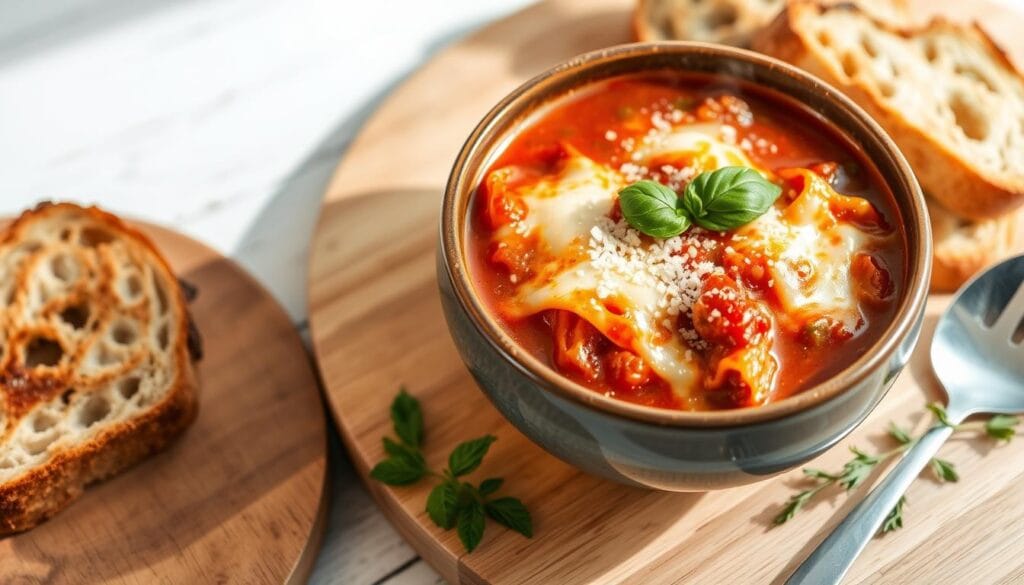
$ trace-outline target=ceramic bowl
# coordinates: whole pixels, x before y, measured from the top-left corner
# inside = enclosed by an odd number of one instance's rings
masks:
[[[443,307],[451,334],[469,371],[500,412],[519,430],[550,453],[587,472],[632,485],[678,491],[719,489],[754,482],[802,464],[835,444],[860,423],[879,402],[906,363],[919,335],[930,276],[931,240],[925,202],[912,170],[894,143],[866,113],[830,85],[785,63],[748,51],[721,46],[682,42],[624,45],[579,56],[528,81],[495,106],[469,136],[451,171],[443,203],[437,272]],[[466,221],[470,200],[490,162],[537,109],[584,85],[619,75],[665,70],[715,74],[780,94],[832,125],[860,148],[892,191],[906,232],[906,275],[895,317],[876,343],[835,376],[796,395],[761,407],[711,412],[670,411],[632,404],[607,397],[570,381],[519,347],[487,311],[471,281],[466,260]]]

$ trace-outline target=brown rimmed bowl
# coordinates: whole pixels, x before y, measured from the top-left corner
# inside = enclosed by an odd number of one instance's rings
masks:
[[[497,104],[473,130],[455,161],[443,201],[437,272],[443,308],[453,338],[466,365],[485,394],[514,426],[549,452],[587,472],[632,485],[675,491],[701,491],[751,483],[802,464],[835,444],[857,426],[879,402],[906,363],[919,336],[930,276],[931,238],[924,198],[908,163],[887,134],[860,108],[828,84],[787,64],[749,51],[701,43],[674,42],[617,46],[579,56],[528,81]],[[838,130],[873,166],[893,194],[905,233],[907,265],[895,316],[875,344],[831,378],[796,395],[760,407],[708,412],[675,411],[637,405],[610,398],[570,381],[520,347],[487,310],[473,284],[467,261],[467,221],[471,199],[489,165],[517,132],[534,121],[545,106],[586,85],[622,75],[661,71],[712,74],[779,95]]]

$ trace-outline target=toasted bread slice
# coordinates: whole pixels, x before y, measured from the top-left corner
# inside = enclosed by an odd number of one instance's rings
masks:
[[[633,15],[634,32],[637,39],[646,42],[670,40],[687,40],[717,43],[748,48],[753,34],[770,23],[784,8],[787,0],[638,0]],[[876,16],[896,22],[901,22],[905,19],[906,0],[858,0],[858,4]]]
[[[842,90],[872,115],[890,134],[911,163],[921,183],[945,208],[962,217],[974,219],[998,218],[1024,204],[1024,80],[1004,54],[979,27],[950,24],[939,19],[917,28],[895,28],[848,4],[830,6],[815,2],[795,2],[753,40],[753,48],[784,60],[817,75]]]
[[[993,219],[973,221],[960,218],[940,205],[933,198],[927,197],[933,237],[933,266],[931,288],[932,292],[953,292],[982,269],[1016,252],[1021,244],[1021,212],[1016,212]]]
[[[184,294],[166,263],[147,238],[101,210],[68,204],[44,204],[26,213],[0,233],[0,518],[0,535],[27,529],[52,516],[80,496],[85,485],[112,475],[166,446],[192,422],[197,414],[198,386],[189,349],[190,325]]]

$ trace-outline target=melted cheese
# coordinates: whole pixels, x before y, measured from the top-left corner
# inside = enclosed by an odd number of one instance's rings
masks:
[[[618,192],[625,184],[618,174],[582,155],[573,153],[557,175],[549,179],[544,179],[519,190],[517,194],[525,204],[528,211],[525,217],[515,225],[505,227],[523,235],[538,235],[553,255],[562,254],[574,243],[585,237],[600,218],[607,216],[611,210]]]
[[[742,254],[746,250],[760,250],[773,259],[768,268],[774,289],[787,317],[802,323],[826,315],[842,323],[850,331],[855,331],[863,320],[850,279],[850,267],[855,254],[877,238],[849,224],[836,221],[829,208],[828,199],[833,192],[830,186],[813,172],[804,171],[805,189],[786,209],[775,207],[753,222],[736,230],[737,240],[733,247]]]
[[[667,160],[683,160],[693,169],[695,174],[728,166],[741,166],[757,168],[743,150],[723,139],[730,134],[735,135],[735,130],[731,133],[724,131],[731,126],[711,123],[689,125],[657,134],[649,138],[637,152],[641,161],[648,162]]]
[[[581,316],[614,343],[639,354],[658,375],[668,382],[679,399],[693,400],[704,373],[702,361],[688,348],[680,332],[673,329],[680,295],[692,302],[699,295],[701,279],[712,270],[722,270],[707,262],[697,263],[693,247],[702,243],[694,238],[674,238],[653,244],[642,242],[636,233],[608,219],[619,190],[627,183],[621,174],[572,151],[559,172],[516,190],[527,211],[521,219],[496,231],[496,240],[516,235],[534,238],[538,243],[533,279],[517,283],[515,295],[502,304],[501,310],[509,318],[522,318],[551,309],[567,310]],[[732,246],[738,251],[760,251],[774,260],[769,265],[774,287],[785,310],[794,316],[830,315],[854,326],[860,317],[849,280],[849,267],[854,253],[871,237],[850,225],[837,223],[828,208],[829,186],[808,171],[807,189],[787,208],[775,207],[757,220],[738,230]],[[720,139],[723,126],[704,123],[649,135],[638,150],[640,162],[654,164],[667,159],[687,164],[695,174],[725,166],[756,167],[742,150]],[[608,250],[594,252],[594,245],[617,229],[616,246],[631,246],[636,252],[625,262],[619,256],[608,262]],[[671,278],[676,286],[666,286],[666,278]]]

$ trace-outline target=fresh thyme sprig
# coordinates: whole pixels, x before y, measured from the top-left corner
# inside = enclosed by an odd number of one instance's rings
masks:
[[[846,462],[841,470],[835,473],[809,468],[803,470],[805,476],[815,482],[813,486],[790,497],[773,520],[776,525],[784,523],[791,519],[813,498],[830,486],[838,485],[848,492],[861,485],[879,464],[901,455],[917,443],[923,435],[914,437],[895,423],[891,423],[887,433],[898,445],[894,448],[879,454],[869,454],[854,447],[849,448],[854,455],[852,459]],[[987,420],[956,425],[952,424],[944,407],[937,402],[926,406],[935,418],[934,426],[951,426],[955,433],[971,432],[980,433],[999,441],[1009,441],[1015,434],[1019,420],[1016,416],[996,415]],[[930,467],[938,482],[958,482],[959,475],[953,462],[935,457],[931,461]],[[880,532],[885,533],[902,527],[905,498],[901,498],[885,519]]]
[[[533,533],[531,517],[528,510],[520,500],[510,497],[491,498],[503,484],[502,478],[489,478],[476,485],[461,479],[478,468],[496,437],[488,435],[461,443],[450,454],[447,468],[440,473],[428,469],[422,450],[424,427],[422,411],[418,401],[406,392],[403,387],[391,405],[391,418],[397,441],[388,437],[382,439],[387,458],[377,464],[370,472],[371,477],[385,484],[399,486],[414,484],[428,475],[441,480],[429,494],[426,504],[426,512],[433,522],[445,530],[455,528],[467,552],[474,550],[482,539],[485,527],[485,516],[529,538]]]

